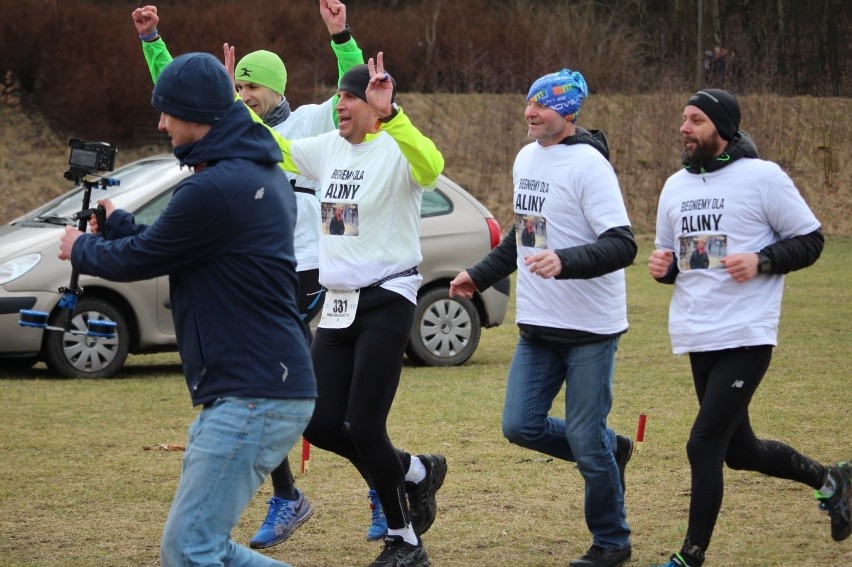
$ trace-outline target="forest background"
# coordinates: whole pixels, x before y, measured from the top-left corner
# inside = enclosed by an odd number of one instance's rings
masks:
[[[680,147],[677,129],[685,100],[697,87],[714,86],[730,89],[742,100],[744,129],[753,135],[762,156],[780,163],[790,174],[831,235],[852,235],[852,159],[852,73],[852,3],[842,0],[565,0],[347,0],[348,21],[366,57],[382,50],[400,88],[399,102],[446,156],[446,172],[485,203],[506,228],[511,215],[511,164],[518,149],[528,141],[522,113],[527,87],[539,75],[566,67],[582,71],[591,89],[578,124],[605,131],[634,226],[640,231],[653,231],[657,195],[665,179],[678,168]],[[12,69],[22,83],[23,105],[3,113],[0,159],[0,196],[5,204],[0,221],[7,221],[70,187],[62,177],[69,137],[108,141],[120,147],[118,163],[170,149],[166,137],[156,131],[157,114],[150,106],[151,83],[129,13],[142,3],[119,0],[0,0],[0,69]],[[287,96],[293,107],[325,99],[335,91],[336,70],[316,0],[159,0],[160,32],[174,55],[200,49],[221,57],[221,44],[226,41],[237,46],[237,57],[260,48],[280,53],[288,68]],[[718,47],[725,60],[721,71],[713,50]]]

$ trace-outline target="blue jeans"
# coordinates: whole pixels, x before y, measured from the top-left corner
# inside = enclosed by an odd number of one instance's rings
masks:
[[[181,567],[195,565],[287,567],[286,563],[274,560],[236,543],[229,537],[242,513],[269,473],[278,466],[298,440],[310,419],[315,403],[314,399],[265,399],[223,398],[201,411],[191,426],[179,484],[164,529],[161,545],[161,567]]]
[[[590,344],[570,346],[519,339],[509,372],[502,424],[504,436],[512,443],[564,460],[575,462],[585,481],[585,518],[595,545],[608,549],[620,549],[629,544],[630,529],[627,522],[619,474],[614,455],[615,432],[606,425],[612,402],[612,382],[618,337]],[[565,387],[565,419],[547,416],[564,383]]]

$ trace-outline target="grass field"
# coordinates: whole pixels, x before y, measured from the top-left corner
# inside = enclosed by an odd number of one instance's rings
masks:
[[[0,566],[156,566],[161,531],[178,479],[182,453],[142,450],[147,445],[185,442],[186,429],[194,416],[175,354],[134,357],[119,378],[108,380],[62,380],[51,378],[42,366],[0,381]],[[389,426],[394,443],[413,452],[440,452],[447,456],[450,472],[438,496],[438,521],[423,538],[435,566],[489,567],[494,566],[564,566],[591,544],[582,513],[583,482],[574,467],[510,445],[501,437],[500,420],[506,372],[518,331],[509,319],[503,326],[485,331],[478,351],[465,367],[447,369],[406,367]],[[636,264],[627,270],[630,328],[619,346],[612,426],[633,436],[640,412],[648,415],[645,443],[627,468],[627,503],[636,567],[664,560],[683,541],[689,493],[689,474],[684,447],[696,407],[686,358],[670,354],[666,323],[670,288],[653,282],[644,267],[652,243],[645,237]],[[817,265],[787,277],[779,348],[752,405],[752,422],[759,435],[781,439],[822,462],[852,458],[852,393],[850,344],[852,340],[851,239],[831,239]],[[852,564],[852,539],[838,545],[830,539],[828,517],[817,510],[810,488],[749,473],[726,471],[726,495],[706,566],[814,566]],[[308,474],[296,480],[316,508],[314,516],[287,542],[268,551],[271,556],[299,567],[366,566],[379,551],[379,543],[364,541],[370,513],[365,488],[353,468],[336,456],[314,449]],[[245,544],[264,516],[269,484],[263,487],[232,535]]]

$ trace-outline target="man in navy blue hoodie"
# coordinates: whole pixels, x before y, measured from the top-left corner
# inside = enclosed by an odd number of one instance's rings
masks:
[[[169,274],[172,310],[180,355],[192,403],[203,408],[191,426],[180,481],[165,527],[161,547],[161,566],[214,565],[286,566],[234,542],[229,535],[266,476],[280,463],[299,438],[311,417],[317,393],[312,365],[296,302],[298,282],[291,230],[281,228],[295,223],[296,203],[287,179],[278,165],[281,151],[263,124],[253,122],[243,102],[235,101],[234,84],[222,64],[210,54],[190,53],[176,58],[161,72],[153,92],[152,105],[162,113],[158,129],[169,134],[177,158],[195,172],[175,189],[173,197],[161,216],[150,226],[136,225],[128,212],[108,209],[105,238],[68,227],[62,239],[60,258],[70,260],[78,272],[117,281],[134,281]]]

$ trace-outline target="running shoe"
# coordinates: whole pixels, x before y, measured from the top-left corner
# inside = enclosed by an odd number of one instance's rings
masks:
[[[630,559],[632,553],[632,549],[629,545],[621,549],[612,550],[601,547],[597,545],[592,545],[586,553],[578,559],[574,560],[569,563],[569,567],[616,567],[622,565]]]
[[[367,533],[367,540],[371,541],[381,539],[387,534],[388,528],[387,521],[381,504],[375,490],[369,490],[368,495],[370,500],[371,516],[371,524]]]
[[[852,463],[846,462],[841,462],[836,465],[829,467],[829,474],[835,481],[835,491],[832,496],[827,497],[816,491],[815,495],[819,502],[820,509],[825,511],[829,514],[831,521],[831,535],[834,540],[840,542],[848,538],[852,532]]]
[[[296,488],[297,500],[287,500],[273,496],[268,502],[269,507],[266,518],[259,529],[249,542],[250,547],[254,549],[261,549],[280,544],[289,538],[301,524],[308,520],[313,513],[313,508],[301,492]]]
[[[401,536],[385,536],[384,541],[383,550],[369,567],[429,567],[431,563],[421,542],[418,539],[418,545],[407,544]]]
[[[654,564],[650,567],[690,567],[689,563],[679,554],[674,554],[667,563],[655,566]]]
[[[616,435],[616,444],[615,459],[619,472],[623,495],[626,491],[625,476],[626,466],[630,460],[634,451],[635,445],[633,441],[630,437],[623,435]]]
[[[423,464],[426,470],[426,477],[418,483],[409,482],[405,483],[409,504],[413,529],[418,536],[428,531],[435,519],[437,509],[436,500],[436,493],[443,483],[447,472],[447,465],[445,457],[437,454],[433,455],[426,454],[417,456]]]

